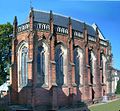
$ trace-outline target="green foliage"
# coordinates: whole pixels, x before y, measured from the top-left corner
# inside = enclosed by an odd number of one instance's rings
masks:
[[[117,83],[116,92],[116,94],[120,94],[120,78]]]
[[[10,59],[11,55],[11,43],[12,37],[9,36],[12,34],[12,29],[13,29],[11,24],[9,23],[6,24],[1,24],[0,27],[0,85],[4,82],[6,81],[6,76],[9,75],[9,69],[11,58]]]

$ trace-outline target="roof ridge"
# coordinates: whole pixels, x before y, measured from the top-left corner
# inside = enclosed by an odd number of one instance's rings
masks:
[[[41,12],[48,13],[49,15],[50,12],[49,11],[45,11],[36,9],[33,9],[33,11]]]

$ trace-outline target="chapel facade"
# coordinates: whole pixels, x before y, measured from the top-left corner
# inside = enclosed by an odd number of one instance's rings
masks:
[[[38,110],[43,109],[56,110],[64,106],[81,102],[85,102],[86,104],[90,104],[95,103],[101,101],[102,97],[110,93],[110,84],[107,80],[112,61],[111,46],[108,40],[105,39],[100,30],[96,24],[92,25],[87,24],[84,22],[67,17],[58,14],[54,14],[51,10],[50,13],[37,10],[31,9],[28,19],[26,22],[18,26],[17,17],[15,17],[13,27],[13,34],[14,36],[12,42],[12,63],[11,86],[11,104],[18,104],[22,105],[31,106],[34,110],[38,111]]]

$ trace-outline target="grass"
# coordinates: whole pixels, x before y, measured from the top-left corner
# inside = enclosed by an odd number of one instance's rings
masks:
[[[120,94],[116,94],[116,97],[119,98],[120,98]]]
[[[120,111],[120,99],[118,100],[107,103],[99,105],[93,106],[92,105],[89,109],[91,110],[89,111]]]

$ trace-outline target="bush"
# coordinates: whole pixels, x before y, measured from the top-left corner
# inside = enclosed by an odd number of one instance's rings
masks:
[[[117,83],[116,92],[116,94],[120,94],[120,78]]]

